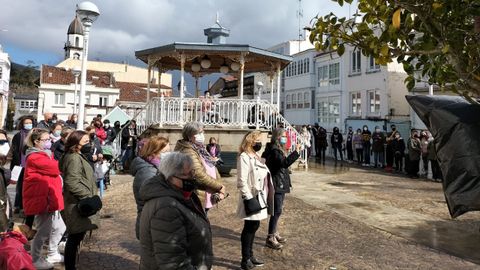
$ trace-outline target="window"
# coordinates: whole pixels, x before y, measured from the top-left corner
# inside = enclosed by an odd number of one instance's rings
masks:
[[[306,60],[305,58],[306,73],[307,73],[311,72],[309,71],[310,65],[310,60],[308,57]]]
[[[292,96],[288,95],[286,97],[286,109],[290,109],[291,107],[291,97]]]
[[[326,65],[318,68],[318,75],[317,73],[318,81],[318,86],[327,86],[328,84],[328,66]]]
[[[304,73],[304,69],[303,60],[301,60],[300,59],[299,64],[300,69],[299,74],[303,74]]]
[[[332,85],[336,85],[340,83],[340,82],[339,64],[340,63],[329,64],[329,84]]]
[[[370,56],[369,59],[369,71],[376,71],[380,70],[380,65],[377,64],[373,56]]]
[[[368,92],[369,102],[369,113],[374,114],[379,114],[380,112],[380,92],[377,90],[373,90],[375,91],[370,91]]]
[[[292,94],[292,102],[291,107],[292,109],[296,109],[297,107],[297,96],[296,94]]]
[[[108,96],[100,96],[99,99],[99,105],[100,107],[104,107],[108,106]]]
[[[73,58],[74,59],[80,59],[80,54],[78,53],[74,53]]]
[[[354,50],[351,55],[351,74],[356,74],[361,73],[361,54],[360,50]]]
[[[37,101],[21,101],[20,104],[20,109],[23,110],[37,109]]]
[[[65,95],[62,93],[55,93],[55,98],[54,105],[65,105]]]
[[[310,99],[309,94],[310,93],[306,92],[304,94],[304,108],[309,109],[310,109]]]
[[[340,96],[337,96],[333,97],[327,97],[318,99],[317,115],[318,121],[318,122],[326,124],[339,124],[340,122]]]
[[[297,93],[297,97],[298,103],[297,108],[301,109],[302,107],[303,109],[303,102],[304,104],[303,98],[303,94],[301,93]]]
[[[353,92],[355,93],[351,93],[351,115],[360,116],[361,116],[361,92]]]
[[[293,68],[292,66],[293,70],[293,75],[292,73],[293,76],[297,75],[297,67],[296,62],[293,62]]]
[[[79,37],[76,37],[75,40],[75,47],[79,47]]]
[[[0,81],[2,78],[3,73],[3,69],[1,66],[0,68]]]

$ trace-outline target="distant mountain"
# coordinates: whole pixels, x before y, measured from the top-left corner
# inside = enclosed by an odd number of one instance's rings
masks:
[[[11,67],[10,80],[10,84],[14,86],[15,85],[21,86],[32,87],[39,84],[40,70],[35,66],[27,65],[27,66],[19,64],[12,62]]]

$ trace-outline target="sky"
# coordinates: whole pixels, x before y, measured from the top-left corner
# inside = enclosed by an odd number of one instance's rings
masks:
[[[261,48],[266,48],[287,40],[298,39],[299,20],[297,14],[299,7],[299,0],[129,0],[90,0],[98,6],[101,14],[91,28],[88,60],[121,62],[126,60],[130,64],[141,65],[141,61],[135,60],[134,51],[164,45],[175,42],[207,42],[202,30],[214,24],[218,11],[221,25],[231,30],[227,43],[247,44]],[[31,59],[38,67],[42,64],[55,65],[63,60],[63,49],[67,36],[67,29],[75,14],[76,4],[82,1],[60,0],[0,0],[0,44],[10,56],[12,62],[25,64]],[[310,24],[311,19],[318,14],[323,15],[333,12],[339,15],[348,16],[349,12],[348,5],[342,7],[330,0],[301,0],[303,15],[300,23],[302,28]]]

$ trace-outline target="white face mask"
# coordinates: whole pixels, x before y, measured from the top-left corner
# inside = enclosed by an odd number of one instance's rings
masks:
[[[8,143],[4,143],[3,145],[0,145],[0,156],[7,156],[8,153],[10,149],[10,147]]]
[[[195,135],[194,134],[195,142],[198,144],[203,144],[205,141],[204,133],[203,132]]]

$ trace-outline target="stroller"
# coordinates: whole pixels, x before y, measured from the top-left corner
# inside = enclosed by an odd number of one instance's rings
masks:
[[[104,178],[105,189],[107,189],[107,185],[111,185],[112,183],[110,177],[111,173],[114,176],[115,172],[114,168],[116,168],[118,160],[115,149],[114,148],[112,144],[106,144],[102,146],[103,157],[108,167],[108,168],[104,174],[103,178]]]

